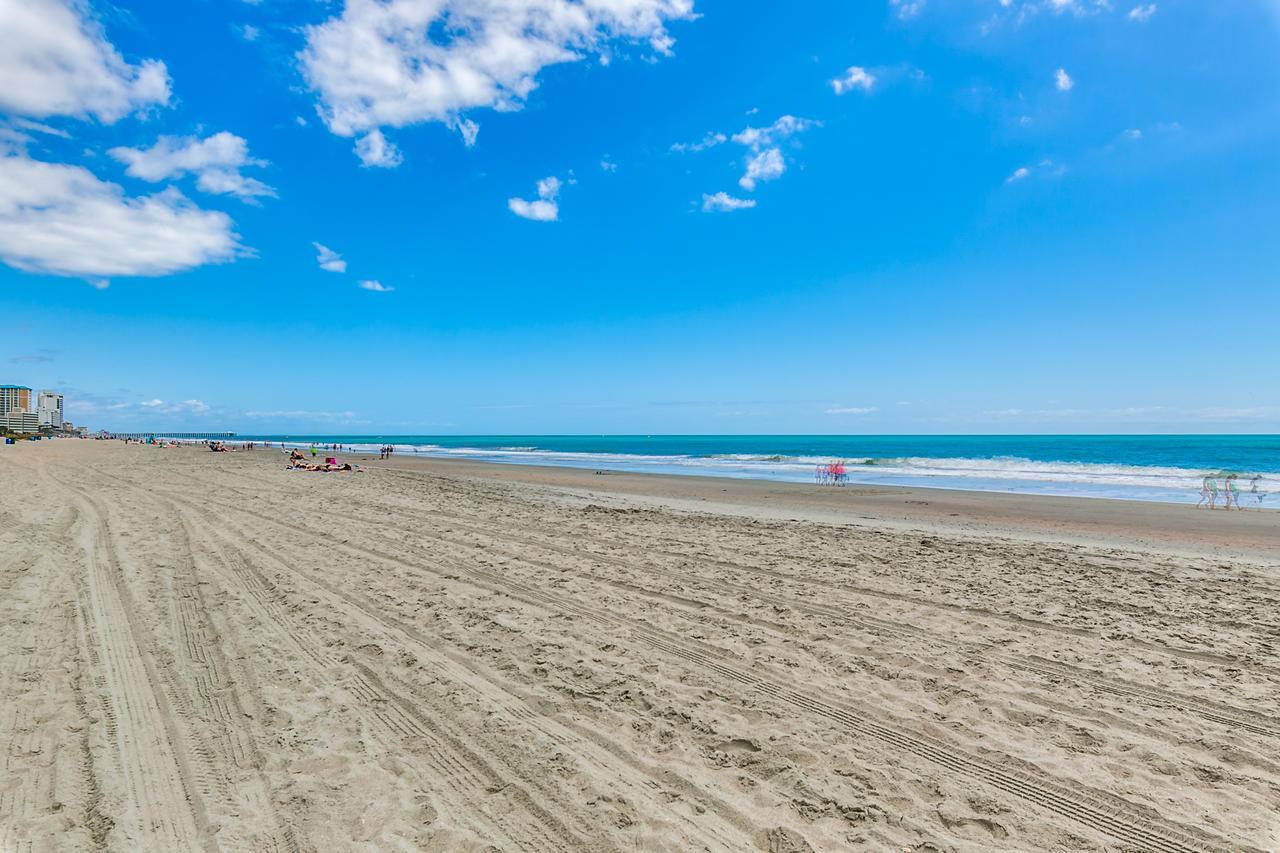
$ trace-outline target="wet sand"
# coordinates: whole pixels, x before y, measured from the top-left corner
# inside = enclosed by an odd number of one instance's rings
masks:
[[[70,440],[0,448],[0,850],[1011,850],[1276,850],[1280,839],[1280,512],[1211,513],[1178,506],[905,489],[812,486],[374,457],[358,475],[285,471],[279,451],[225,454]]]

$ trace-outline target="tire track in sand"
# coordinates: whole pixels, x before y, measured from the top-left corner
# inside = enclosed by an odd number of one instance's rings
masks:
[[[172,511],[176,536],[177,565],[166,581],[172,582],[167,609],[173,635],[177,640],[172,651],[182,667],[163,666],[169,691],[184,720],[194,721],[187,729],[195,751],[203,757],[208,771],[200,780],[201,794],[217,800],[223,827],[219,834],[231,848],[302,853],[314,850],[303,835],[279,816],[271,786],[262,770],[266,763],[253,733],[246,728],[247,715],[240,697],[241,685],[237,683],[210,615],[212,611],[200,588],[186,519]],[[264,817],[266,832],[242,827],[234,816],[246,813]]]
[[[126,789],[107,844],[117,837],[128,846],[141,849],[218,851],[218,845],[210,831],[205,807],[193,780],[191,758],[179,733],[161,683],[134,615],[134,604],[123,580],[105,514],[93,498],[49,475],[51,479],[82,504],[86,520],[82,545],[86,571],[77,578],[77,599],[96,696],[108,739],[114,745],[114,763]]]
[[[300,654],[315,678],[351,696],[350,705],[393,737],[397,744],[407,742],[415,756],[427,762],[433,773],[422,781],[433,786],[450,805],[453,816],[482,820],[472,828],[479,835],[500,838],[514,848],[553,853],[566,850],[587,850],[586,844],[550,813],[538,813],[524,806],[528,800],[480,755],[446,734],[418,712],[414,704],[385,685],[366,669],[351,661],[331,656],[308,632],[295,628],[295,619],[284,604],[285,594],[255,568],[227,536],[205,530],[199,535],[239,588],[246,590],[249,601],[266,626]],[[501,792],[500,803],[478,810],[474,804],[492,800]],[[441,782],[456,793],[438,791]],[[345,678],[335,679],[334,672],[346,671]],[[209,519],[204,518],[204,528],[210,528]]]
[[[1001,651],[998,645],[953,638],[947,642],[953,647],[962,647],[1007,667],[1037,674],[1050,679],[1066,679],[1098,691],[1126,698],[1134,698],[1157,705],[1177,708],[1229,728],[1235,728],[1272,738],[1280,738],[1280,721],[1261,713],[1176,692],[1097,675],[1082,668],[1033,655],[1020,656]],[[533,539],[476,528],[467,528],[478,535],[500,538],[595,562],[679,579],[713,589],[748,595],[768,603],[876,631],[937,641],[935,633],[903,623],[850,612],[846,609],[807,602],[766,592],[754,587],[664,567],[653,567],[595,552],[569,548]],[[840,589],[836,586],[753,568],[749,570],[800,584]],[[534,563],[525,555],[507,551],[506,557]],[[440,539],[459,545],[469,544],[436,535]],[[593,578],[609,584],[611,579],[592,574]],[[733,563],[735,569],[745,568]]]
[[[1136,699],[1158,706],[1175,708],[1228,728],[1239,729],[1271,738],[1280,738],[1280,721],[1261,713],[1165,689],[1098,675],[1086,669],[1033,655],[1018,655],[1002,651],[996,643],[981,643],[956,637],[947,641],[952,648],[963,647],[989,661],[1052,680],[1065,679],[1094,690],[1128,699]],[[491,528],[478,528],[455,514],[445,514],[450,525],[473,534],[523,546],[531,546],[571,557],[654,575],[676,578],[708,588],[753,596],[761,601],[875,631],[938,641],[936,633],[897,621],[852,613],[848,610],[767,593],[758,588],[666,567],[651,565],[575,547],[571,548],[524,534],[519,536]],[[760,567],[712,560],[708,561],[726,568],[836,592],[866,593],[864,588],[793,576]],[[387,518],[371,519],[355,514],[350,519],[396,530],[401,533],[469,548],[475,543],[388,523]],[[511,559],[550,570],[562,571],[563,565],[552,565],[529,558],[528,553],[490,548]],[[686,606],[707,605],[649,589],[648,594]],[[630,585],[592,573],[577,571],[582,575],[626,590]],[[687,560],[699,558],[673,552],[659,552]],[[737,613],[721,610],[727,617],[741,620]],[[928,603],[909,597],[907,601],[918,606]]]
[[[873,719],[871,711],[843,703],[831,703],[786,686],[787,680],[770,678],[768,669],[757,667],[761,674],[742,668],[705,644],[695,643],[609,612],[577,604],[457,561],[444,569],[410,561],[367,544],[358,548],[339,543],[331,546],[365,558],[371,557],[415,571],[424,569],[441,576],[451,572],[466,576],[486,588],[553,611],[567,612],[590,621],[626,630],[650,647],[715,673],[800,710],[821,716],[856,734],[876,739],[891,747],[991,787],[1139,849],[1169,853],[1198,853],[1226,849],[1247,850],[1201,830],[1168,821],[1149,809],[1109,794],[1047,777],[1043,771],[1009,767],[1010,762],[986,759],[931,737],[915,734]],[[288,524],[264,517],[276,525],[322,539],[327,535],[294,522]],[[227,506],[234,511],[264,518],[242,508]]]
[[[648,798],[659,794],[659,780],[717,815],[723,822],[749,835],[760,828],[734,807],[673,772],[645,764],[593,730],[563,722],[554,722],[529,709],[524,698],[503,688],[496,678],[462,654],[439,648],[439,644],[366,600],[299,571],[292,563],[228,523],[213,523],[206,515],[204,527],[226,526],[218,535],[221,558],[257,580],[249,582],[265,594],[272,585],[239,551],[239,545],[249,545],[280,569],[329,595],[336,607],[350,607],[378,625],[393,639],[411,649],[419,659],[429,659],[452,681],[472,691],[490,706],[496,706],[516,721],[583,758],[605,767],[616,783],[626,785],[633,796]],[[371,669],[346,655],[340,661],[357,670],[348,688],[374,705],[387,727],[404,737],[423,738],[423,726],[431,726],[436,736],[446,741],[449,749],[440,751],[446,763],[439,771],[450,779],[473,774],[467,768],[472,765],[481,767],[486,792],[498,785],[514,792],[518,801],[546,821],[557,824],[561,821],[516,785],[503,781],[503,775],[458,739],[424,717],[418,705],[387,687]],[[685,829],[703,845],[714,843],[726,849],[735,849],[739,840],[721,829],[706,826],[706,814],[700,823],[685,821]],[[599,751],[581,742],[570,744],[571,737],[590,740]],[[448,751],[465,759],[465,764],[453,760]]]

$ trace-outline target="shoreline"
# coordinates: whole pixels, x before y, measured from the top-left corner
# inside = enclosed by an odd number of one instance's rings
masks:
[[[1230,474],[1245,509],[1275,508],[1279,480],[1280,436],[1152,436],[1150,446],[1114,436],[830,437],[761,435],[757,436],[390,436],[378,442],[359,436],[324,437],[362,453],[376,453],[379,444],[389,444],[406,456],[645,473],[813,484],[820,468],[839,461],[845,486],[891,486],[1196,505],[1203,497],[1203,488],[1210,479],[1222,485],[1219,501],[1224,503]],[[306,448],[315,438],[265,436],[246,440],[279,442],[284,446]],[[1221,448],[1213,441],[1226,438],[1231,443]],[[1048,447],[1038,438],[1052,439]]]
[[[422,457],[406,454],[383,461],[373,454],[338,452],[339,458],[370,468],[461,475],[552,487],[603,497],[607,495],[678,510],[825,523],[917,529],[960,535],[1003,535],[1035,541],[1063,541],[1092,546],[1120,543],[1130,547],[1183,556],[1242,558],[1280,566],[1280,514],[1273,510],[1206,510],[1183,504],[1122,499],[1021,494],[930,487],[853,485],[837,487],[744,478],[602,470],[604,474],[581,468]]]

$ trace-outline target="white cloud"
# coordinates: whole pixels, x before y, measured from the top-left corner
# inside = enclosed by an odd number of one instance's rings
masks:
[[[537,191],[540,198],[551,200],[556,198],[560,190],[562,185],[560,180],[553,176],[539,180],[536,185]]]
[[[395,288],[384,285],[380,282],[375,280],[363,280],[358,282],[358,287],[368,291],[382,293],[393,292]]]
[[[249,24],[245,24],[237,30],[245,41],[250,42],[256,41],[260,35],[260,30],[256,27]]]
[[[399,127],[429,121],[452,123],[469,109],[518,110],[538,84],[537,75],[548,65],[576,61],[591,53],[606,58],[612,41],[646,42],[656,55],[668,55],[674,42],[665,27],[669,21],[692,18],[693,0],[345,0],[341,15],[306,29],[307,44],[299,56],[303,75],[319,97],[319,111],[332,133],[348,137],[386,127]]]
[[[119,185],[102,181],[82,167],[33,160],[19,154],[0,156],[0,258],[12,267],[32,272],[91,278],[114,276],[159,276],[207,264],[232,260],[241,250],[229,216],[221,212],[200,210],[173,187],[151,196],[127,198]]]
[[[474,146],[476,142],[480,128],[478,123],[474,121],[466,119],[457,119],[451,125],[462,136],[465,146],[469,148]]]
[[[139,408],[146,410],[143,414],[149,418],[159,415],[204,415],[212,411],[211,407],[199,399],[189,399],[172,403],[157,398],[136,402],[120,401],[104,404],[78,400],[79,410],[89,415],[101,408],[111,412],[122,412]],[[129,417],[136,417],[137,412],[129,412]],[[72,405],[68,401],[68,409]]]
[[[341,273],[345,272],[347,268],[347,262],[336,252],[317,242],[312,242],[318,253],[317,261],[321,269],[332,272]]]
[[[874,413],[879,411],[879,407],[840,407],[825,410],[824,414],[831,415],[861,415]]]
[[[702,139],[697,142],[691,143],[676,143],[671,146],[670,150],[677,153],[698,152],[709,148],[714,147],[727,141],[726,134],[715,132],[706,134]]]
[[[537,221],[556,221],[558,217],[558,205],[556,200],[562,184],[557,177],[547,177],[537,182],[538,199],[530,201],[518,198],[508,198],[508,208],[518,216]]]
[[[864,92],[870,92],[876,83],[876,76],[860,66],[852,66],[845,71],[843,75],[830,81],[833,89],[838,96],[859,88]]]
[[[9,117],[6,119],[0,118],[0,153],[6,153],[11,150],[23,150],[34,142],[34,138],[26,131],[59,137],[65,139],[71,139],[71,134],[43,123],[18,117]]]
[[[355,148],[356,154],[365,166],[370,167],[392,168],[399,165],[403,158],[398,148],[387,140],[381,131],[375,128],[356,140]]]
[[[171,404],[159,399],[139,402],[139,406],[164,414],[204,414],[210,412],[210,407],[199,399],[191,399]],[[107,407],[111,409],[127,408],[127,404],[116,404]]]
[[[898,17],[903,20],[907,20],[916,16],[922,11],[926,4],[926,0],[889,0],[890,7],[895,10]]]
[[[1071,90],[1074,86],[1074,81],[1064,68],[1059,68],[1055,73],[1055,84],[1058,91],[1066,92]]]
[[[618,164],[609,160],[607,157],[600,160],[600,166],[603,171],[610,172],[616,172],[618,168]]]
[[[205,138],[161,136],[151,148],[143,149],[120,147],[109,149],[108,154],[117,160],[127,164],[126,174],[152,182],[179,177],[190,172],[197,176],[197,187],[209,193],[234,195],[246,200],[259,196],[276,196],[275,190],[260,181],[241,175],[240,169],[251,166],[264,166],[266,162],[249,157],[246,139],[224,131]]]
[[[1005,10],[1016,25],[1022,25],[1037,15],[1046,13],[1059,17],[1069,14],[1078,18],[1110,13],[1114,11],[1114,0],[1017,0],[999,0],[999,5]],[[986,34],[994,23],[994,19],[983,25],[982,32]]]
[[[1051,159],[1046,158],[1031,166],[1019,167],[1005,179],[1005,184],[1012,184],[1034,176],[1041,180],[1061,178],[1067,171],[1067,166],[1056,163]]]
[[[702,212],[729,212],[742,209],[747,209],[755,207],[757,203],[754,199],[744,199],[731,196],[722,191],[714,194],[703,194]]]
[[[28,144],[32,142],[32,137],[11,127],[0,124],[0,152],[6,152],[11,149],[24,149]]]
[[[82,117],[92,116],[111,124],[126,115],[151,104],[165,105],[170,98],[169,79],[163,62],[148,59],[135,66],[125,61],[105,36],[100,25],[88,15],[87,4],[73,0],[0,0],[0,31],[3,35],[3,47],[0,51],[0,111],[35,117],[62,115]]]
[[[786,168],[785,161],[779,148],[773,147],[762,150],[748,158],[744,175],[739,180],[739,185],[749,191],[755,191],[758,182],[775,180],[784,173]]]
[[[14,118],[9,121],[16,127],[31,131],[54,136],[65,139],[71,139],[70,133],[50,126],[43,123],[21,118]]]
[[[745,172],[738,184],[748,191],[753,191],[759,182],[773,180],[781,176],[786,171],[786,163],[778,143],[794,135],[821,124],[815,121],[784,115],[769,126],[762,128],[748,127],[732,136],[733,142],[748,147],[752,153],[746,158]]]
[[[1150,19],[1157,11],[1157,6],[1154,2],[1148,4],[1135,6],[1126,16],[1130,21],[1144,22]]]
[[[1123,130],[1122,137],[1127,140],[1134,141],[1141,140],[1143,136],[1142,130],[1135,128],[1131,128],[1124,131]]]
[[[1113,11],[1112,0],[1049,0],[1045,4],[1054,14],[1061,14],[1069,12],[1079,17]],[[1035,11],[1033,7],[1030,11]]]
[[[759,183],[776,179],[785,173],[787,164],[779,143],[808,129],[821,126],[819,122],[785,114],[767,127],[748,127],[728,138],[722,133],[708,133],[700,141],[693,143],[678,143],[670,147],[674,152],[695,152],[719,145],[729,140],[750,150],[744,161],[744,173],[738,182],[743,189],[754,191]],[[727,211],[755,205],[741,204],[732,207],[732,202],[743,202],[721,193],[704,195],[703,211]]]
[[[807,119],[799,118],[789,115],[783,115],[770,126],[763,128],[748,127],[733,136],[732,140],[736,143],[756,149],[770,145],[816,126],[820,126],[819,122]]]
[[[509,198],[508,203],[509,209],[518,216],[535,221],[556,221],[558,217],[558,205],[554,202],[542,200],[529,201],[518,198]]]

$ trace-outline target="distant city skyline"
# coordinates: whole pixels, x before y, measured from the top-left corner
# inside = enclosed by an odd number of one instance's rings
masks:
[[[721,0],[629,0],[613,5],[544,0],[558,15],[443,0],[458,27],[449,34],[418,0],[178,4],[0,0],[9,29],[0,56],[0,380],[64,393],[68,421],[111,430],[233,430],[242,434],[1279,433],[1280,295],[1280,2],[1213,4],[1035,0],[770,4]]]
[[[64,420],[64,395],[50,389],[42,389],[37,392],[28,386],[11,383],[0,383],[0,432],[35,433],[40,431],[57,433],[72,427],[72,422]]]

